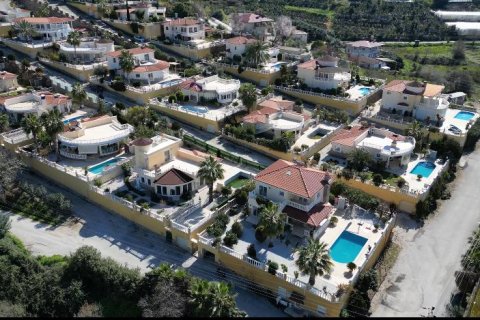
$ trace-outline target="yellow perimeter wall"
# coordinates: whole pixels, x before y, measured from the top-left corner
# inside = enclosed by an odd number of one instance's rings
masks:
[[[388,189],[384,189],[376,186],[372,184],[367,184],[357,180],[353,179],[346,180],[342,178],[338,180],[343,182],[347,185],[353,188],[363,191],[380,199],[389,203],[394,203],[398,209],[409,213],[414,214],[416,210],[416,203],[421,199],[418,197],[414,197],[413,195],[397,192],[392,191]]]
[[[4,26],[0,26],[0,36],[3,37],[8,37],[9,35],[9,33],[8,33],[11,28],[11,25],[2,25]]]
[[[268,156],[278,159],[282,159],[288,161],[292,161],[293,159],[293,154],[279,151],[260,145],[250,142],[238,139],[230,136],[224,135],[222,135],[222,137],[237,144],[253,149]]]
[[[81,81],[88,82],[90,77],[94,74],[94,69],[82,70],[77,69],[68,67],[64,63],[60,62],[53,62],[42,60],[44,61],[39,61],[43,64],[63,72]]]
[[[166,51],[170,51],[177,54],[182,56],[188,58],[195,60],[199,60],[205,58],[210,54],[211,54],[211,48],[198,49],[191,49],[186,47],[171,45],[166,45],[160,42],[155,43],[162,49]]]
[[[280,71],[272,73],[260,73],[249,70],[245,70],[240,75],[238,72],[238,68],[232,67],[227,67],[222,65],[218,67],[225,71],[225,72],[242,79],[253,82],[261,86],[266,86],[270,84],[273,84],[275,80],[281,77]]]

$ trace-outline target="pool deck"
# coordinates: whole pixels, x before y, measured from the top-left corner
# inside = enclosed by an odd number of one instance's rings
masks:
[[[356,85],[355,86],[345,91],[345,92],[349,94],[349,98],[353,100],[354,100],[360,99],[368,95],[367,93],[366,95],[361,92],[360,89],[365,87],[371,89],[371,91],[375,90],[375,87],[372,86]]]
[[[304,144],[309,146],[310,147],[320,141],[323,137],[320,139],[314,139],[310,138],[310,134],[311,136],[316,130],[321,129],[328,131],[326,134],[333,131],[337,129],[339,127],[333,125],[321,122],[315,126],[313,126],[307,129],[299,138],[295,143],[293,147],[297,146],[300,147]]]
[[[462,112],[462,110],[448,108],[446,112],[445,119],[443,123],[441,128],[439,130],[450,135],[457,135],[452,132],[447,129],[449,129],[451,125],[453,125],[457,127],[461,130],[462,134],[466,134],[467,133],[466,126],[469,122],[470,121],[475,122],[477,118],[478,120],[479,114],[475,114],[475,116],[470,120],[463,120],[455,118],[456,115],[460,112]],[[475,113],[471,111],[467,112],[473,113]]]
[[[161,102],[156,102],[153,98],[150,103],[182,112],[193,115],[197,117],[204,118],[215,121],[219,121],[230,115],[246,110],[242,103],[240,99],[236,99],[229,104],[218,107],[206,106],[202,106],[190,103],[168,103],[165,99]],[[209,110],[204,113],[192,111],[182,108],[185,106],[188,108],[205,108]],[[238,106],[233,106],[234,101],[238,103]]]

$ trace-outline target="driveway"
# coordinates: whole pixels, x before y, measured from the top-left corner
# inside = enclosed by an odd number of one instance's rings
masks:
[[[420,229],[411,224],[402,224],[394,230],[402,237],[402,249],[396,263],[377,293],[372,302],[372,316],[383,317],[415,317],[428,315],[426,308],[435,307],[434,316],[446,316],[446,306],[449,302],[451,295],[455,290],[454,272],[460,269],[461,256],[467,249],[468,238],[477,227],[480,221],[480,202],[478,181],[480,181],[480,148],[468,156],[468,165],[463,172],[459,168],[451,199],[443,201],[439,210],[426,221],[424,226]]]
[[[82,199],[76,195],[42,179],[37,176],[26,175],[25,179],[37,183],[41,183],[52,192],[62,192],[72,201],[74,214],[80,221],[76,223],[71,221],[57,227],[53,227],[16,215],[11,215],[11,232],[21,239],[29,250],[35,255],[51,255],[56,254],[67,255],[84,245],[89,245],[98,249],[104,257],[110,257],[122,264],[132,268],[138,267],[142,273],[146,272],[162,262],[173,263],[186,268],[194,275],[210,280],[224,280],[216,274],[217,266],[214,262],[206,259],[200,259],[167,242],[160,236],[138,226],[120,216],[110,213],[95,205]],[[243,278],[232,276],[226,279],[233,282],[239,308],[246,311],[249,316],[263,316],[286,317],[286,314],[280,311],[265,298],[248,291]],[[9,213],[0,211],[0,215]]]

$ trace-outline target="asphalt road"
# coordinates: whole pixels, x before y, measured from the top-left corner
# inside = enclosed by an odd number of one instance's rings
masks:
[[[480,221],[480,191],[478,181],[480,181],[480,147],[476,151],[468,156],[468,165],[463,172],[459,171],[450,199],[443,202],[437,213],[431,216],[420,230],[410,225],[401,230],[404,234],[403,247],[394,266],[372,302],[373,316],[384,317],[396,317],[400,316],[411,317],[426,316],[428,311],[422,308],[435,307],[434,316],[447,316],[446,307],[450,300],[452,293],[456,290],[454,272],[460,269],[460,263],[461,257],[468,248],[468,238],[478,226]]]
[[[186,268],[194,275],[210,280],[222,280],[216,272],[218,266],[210,260],[194,257],[189,253],[167,242],[160,236],[138,226],[120,216],[107,212],[101,208],[80,198],[76,195],[38,177],[26,175],[26,180],[44,185],[52,192],[63,192],[72,202],[74,215],[79,218],[79,222],[71,221],[57,227],[53,227],[16,215],[11,215],[12,233],[21,239],[29,250],[35,255],[51,255],[56,254],[67,255],[84,245],[94,246],[105,256],[111,257],[115,260],[132,268],[138,267],[142,273],[155,267],[162,262],[172,263]],[[265,298],[246,290],[244,279],[232,275],[226,280],[232,280],[237,297],[237,303],[240,309],[245,310],[249,316],[268,317],[286,317],[286,314],[279,310]],[[11,214],[1,210],[0,214]]]

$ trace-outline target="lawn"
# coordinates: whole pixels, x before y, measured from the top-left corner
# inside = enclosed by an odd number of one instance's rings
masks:
[[[398,187],[397,184],[397,182],[400,177],[394,174],[387,172],[384,172],[380,173],[382,176],[385,184],[387,184],[394,187]],[[372,180],[373,176],[376,173],[371,172],[367,172],[367,180]]]
[[[470,312],[469,317],[480,317],[480,290],[477,290],[472,306]]]
[[[246,184],[249,179],[248,179],[244,177],[239,177],[234,180],[228,183],[227,186],[237,189],[242,187]]]
[[[284,9],[288,11],[292,11],[303,12],[316,15],[325,16],[332,20],[334,13],[334,12],[330,10],[322,9],[318,8],[302,7],[288,5],[284,5]]]

